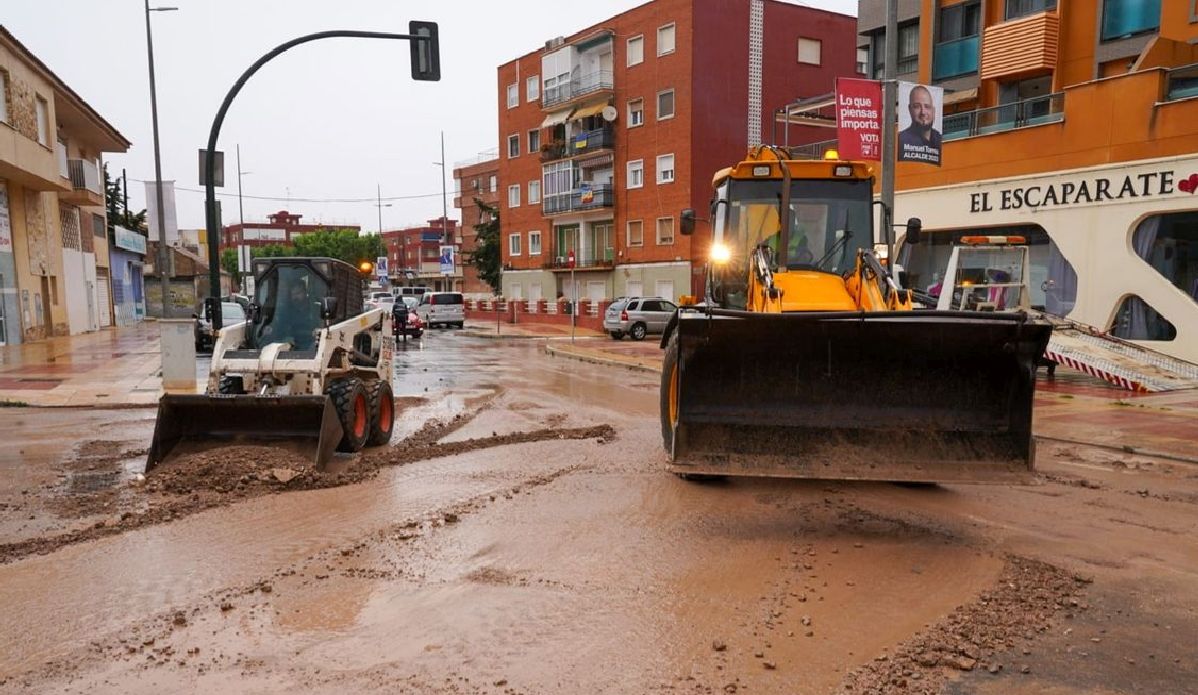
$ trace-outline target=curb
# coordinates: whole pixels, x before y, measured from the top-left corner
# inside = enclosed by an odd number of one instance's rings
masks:
[[[548,354],[600,365],[621,367],[634,371],[657,374],[661,374],[661,369],[638,363],[632,363],[617,359],[576,353],[568,348],[564,349],[547,344],[543,348]]]

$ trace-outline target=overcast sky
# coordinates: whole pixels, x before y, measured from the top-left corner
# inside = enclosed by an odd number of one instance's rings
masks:
[[[226,152],[225,224],[238,221],[235,146],[241,145],[244,195],[277,199],[244,198],[245,220],[265,221],[266,214],[283,208],[304,215],[304,222],[357,223],[370,232],[377,229],[376,185],[391,205],[382,209],[384,229],[416,224],[441,215],[439,132],[445,130],[449,216],[454,219],[452,164],[497,146],[496,66],[541,46],[549,38],[572,33],[629,8],[644,4],[643,0],[576,2],[453,0],[423,3],[368,0],[163,0],[150,5],[180,7],[179,11],[152,13],[164,180],[176,180],[179,225],[183,228],[203,227],[203,194],[198,192],[197,150],[205,145],[215,112],[231,84],[255,60],[280,43],[310,32],[341,28],[405,33],[412,18],[440,23],[442,81],[412,82],[406,42],[333,39],[300,46],[271,62],[248,82],[225,120],[218,148]],[[128,171],[131,209],[144,208],[144,179],[154,178],[143,0],[1,0],[0,22],[134,144],[127,154],[106,155],[110,172]],[[857,0],[808,0],[797,3],[855,15]],[[337,203],[327,199],[371,199],[367,202]]]

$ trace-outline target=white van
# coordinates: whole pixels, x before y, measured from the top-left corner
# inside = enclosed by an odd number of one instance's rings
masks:
[[[430,292],[423,295],[417,307],[417,313],[430,329],[439,325],[448,326],[464,327],[464,308],[463,295],[459,292]]]
[[[398,291],[397,296],[413,296],[419,299],[421,297],[425,294],[432,291],[432,289],[424,286],[414,286],[410,287],[402,287],[396,288]]]

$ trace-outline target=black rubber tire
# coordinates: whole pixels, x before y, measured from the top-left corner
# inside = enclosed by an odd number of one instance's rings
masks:
[[[241,395],[245,393],[243,379],[241,376],[225,375],[220,377],[218,384],[218,393],[224,395]]]
[[[327,393],[331,398],[338,418],[343,427],[343,436],[337,446],[337,451],[348,453],[360,451],[366,443],[370,427],[370,417],[369,396],[363,383],[356,376],[336,380],[329,385]]]
[[[647,327],[642,323],[636,323],[631,327],[629,335],[634,341],[640,341],[644,339],[647,333]]]
[[[610,331],[610,335],[612,339],[618,341],[623,339],[624,333],[621,331]]]
[[[380,446],[389,443],[393,434],[395,413],[393,392],[390,384],[381,378],[368,382],[367,389],[369,397],[370,419],[370,426],[366,446]]]

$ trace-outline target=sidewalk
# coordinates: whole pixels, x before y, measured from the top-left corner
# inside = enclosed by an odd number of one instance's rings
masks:
[[[110,327],[94,333],[57,337],[33,343],[0,347],[0,402],[21,403],[32,406],[60,407],[64,406],[85,407],[147,407],[156,405],[162,393],[159,325],[155,322],[145,322],[131,327]]]

